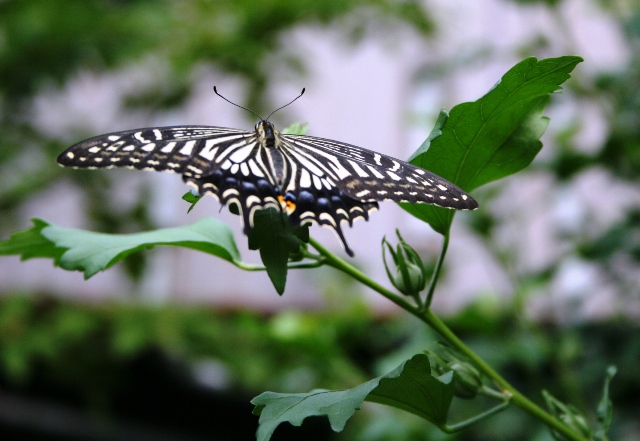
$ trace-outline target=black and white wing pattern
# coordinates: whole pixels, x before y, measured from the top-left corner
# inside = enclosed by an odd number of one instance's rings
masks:
[[[356,218],[368,219],[370,212],[378,208],[377,201],[388,200],[403,202],[433,204],[449,208],[468,210],[477,208],[477,203],[467,194],[453,184],[432,173],[397,159],[341,142],[301,135],[281,135],[269,121],[260,120],[252,132],[234,129],[204,126],[158,127],[112,133],[85,140],[64,151],[57,159],[59,165],[78,168],[105,168],[122,167],[180,173],[186,183],[195,187],[200,194],[212,194],[223,204],[237,203],[243,217],[245,234],[251,230],[256,210],[272,206],[286,212],[293,226],[315,223],[331,228],[338,236],[348,254],[353,256],[340,227],[344,221],[351,226]]]

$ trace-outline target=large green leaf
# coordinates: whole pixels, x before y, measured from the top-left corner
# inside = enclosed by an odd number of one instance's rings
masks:
[[[432,376],[428,357],[423,354],[418,354],[389,373],[347,390],[334,391],[318,390],[307,393],[286,394],[271,392],[266,392],[251,400],[255,407],[254,414],[260,415],[257,437],[258,441],[268,441],[278,425],[286,421],[295,426],[300,426],[305,418],[312,416],[327,416],[333,430],[339,432],[343,429],[347,421],[362,405],[363,401],[375,402],[399,408],[422,417],[440,426],[445,424],[454,392],[453,372],[450,372],[440,377]]]
[[[429,170],[456,184],[465,190],[470,191],[482,185],[520,171],[530,164],[542,147],[539,139],[550,121],[542,114],[551,94],[559,89],[561,84],[569,78],[569,74],[582,59],[576,56],[565,56],[537,61],[532,57],[524,60],[509,70],[489,92],[477,101],[458,105],[452,109],[449,117],[442,113],[430,137],[411,159],[412,163]],[[430,205],[418,204],[400,204],[404,209],[431,225],[434,230],[442,234],[448,233],[455,211]],[[434,137],[440,130],[442,136]]]
[[[180,246],[206,252],[233,263],[240,263],[240,255],[233,238],[232,230],[225,224],[213,218],[206,218],[184,227],[161,229],[153,231],[131,234],[108,234],[91,232],[77,229],[60,227],[35,218],[33,228],[13,234],[8,240],[0,242],[0,255],[18,254],[23,259],[42,257],[54,259],[54,264],[68,270],[83,271],[86,279],[108,268],[132,253],[159,245]]]

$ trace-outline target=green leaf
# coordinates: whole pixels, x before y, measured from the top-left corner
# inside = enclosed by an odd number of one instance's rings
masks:
[[[262,261],[271,280],[278,294],[282,295],[285,289],[288,267],[288,262],[291,255],[299,253],[302,240],[308,242],[308,226],[293,228],[285,215],[271,207],[256,211],[253,219],[254,225],[248,236],[248,247],[252,250],[259,250]]]
[[[190,213],[195,206],[202,198],[202,196],[197,195],[189,191],[182,196],[182,199],[191,204],[187,212],[188,213]]]
[[[205,218],[189,226],[163,229],[133,234],[106,234],[56,226],[34,218],[34,228],[13,234],[7,241],[0,242],[0,254],[20,254],[23,259],[42,257],[53,258],[56,265],[68,270],[83,271],[85,278],[89,278],[98,272],[108,268],[132,253],[159,245],[180,246],[197,250],[217,256],[234,264],[240,262],[240,255],[233,238],[232,230],[225,224],[213,218]]]
[[[251,400],[255,407],[254,414],[260,415],[257,437],[258,441],[268,441],[278,425],[286,421],[295,426],[300,426],[305,418],[312,416],[327,416],[333,430],[337,432],[342,431],[347,421],[362,405],[363,401],[375,402],[398,408],[417,415],[439,425],[445,424],[454,391],[453,376],[451,372],[439,378],[432,376],[428,358],[425,354],[418,354],[389,373],[347,390],[333,391],[318,390],[308,393],[286,394],[271,392],[266,392]]]
[[[62,248],[57,248],[55,244],[46,238],[41,234],[43,229],[49,226],[48,222],[35,218],[32,221],[34,225],[32,228],[20,231],[12,234],[9,239],[0,242],[0,255],[20,255],[22,260],[37,258],[52,258],[57,266],[65,250]]]
[[[442,111],[429,138],[410,159],[412,163],[429,170],[454,183],[468,192],[482,185],[520,171],[530,164],[542,147],[539,137],[544,133],[549,121],[542,113],[549,100],[550,94],[560,89],[560,85],[570,77],[570,73],[582,59],[576,55],[540,60],[532,57],[525,59],[509,70],[489,92],[477,101],[458,105],[453,108],[448,119]],[[400,204],[404,209],[432,226],[434,230],[445,235],[449,230],[455,211],[425,204]],[[436,136],[439,131],[442,135]]]
[[[308,130],[307,126],[308,122],[300,123],[301,122],[296,122],[281,130],[281,133],[284,134],[305,135]]]

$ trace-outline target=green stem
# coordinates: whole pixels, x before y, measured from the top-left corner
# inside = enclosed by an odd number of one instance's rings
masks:
[[[514,405],[519,407],[545,424],[549,427],[564,435],[569,439],[577,441],[587,441],[582,437],[573,431],[563,423],[541,408],[523,395],[481,358],[477,355],[467,346],[430,310],[426,310],[423,314],[424,321],[441,335],[447,342],[453,346],[468,358],[473,364],[477,368],[481,371],[504,391],[511,395],[510,402]]]
[[[288,269],[306,269],[319,267],[325,264],[324,258],[315,261],[294,263],[288,263]],[[243,270],[248,271],[265,271],[266,267],[262,265],[251,264],[239,261],[241,262],[234,262],[234,265]]]
[[[447,232],[444,236],[442,247],[439,257],[437,262],[430,282],[429,289],[426,296],[424,306],[425,304],[424,310],[430,308],[432,300],[434,294],[438,279],[444,260],[447,250],[449,242],[449,233]]]
[[[455,433],[465,429],[504,410],[509,407],[510,403],[509,401],[504,401],[504,402],[480,414],[461,422],[451,425],[444,425],[438,427],[446,433]]]
[[[385,287],[372,280],[359,270],[329,251],[312,238],[309,238],[309,244],[315,249],[325,258],[324,263],[333,267],[349,275],[360,282],[376,291],[397,305],[419,318],[421,318],[420,312],[412,304]]]
[[[330,252],[310,237],[309,244],[325,257],[325,263],[349,275],[382,295],[406,311],[423,321],[441,335],[445,340],[468,358],[474,365],[503,390],[505,395],[510,397],[509,402],[525,411],[542,422],[549,427],[562,434],[568,439],[576,441],[588,441],[567,426],[524,396],[502,377],[489,365],[460,340],[430,309],[421,310],[393,292],[374,281],[356,268]],[[448,240],[445,235],[440,262],[446,251]],[[441,263],[436,268],[432,284],[437,280],[437,275]],[[434,286],[429,286],[431,291]]]

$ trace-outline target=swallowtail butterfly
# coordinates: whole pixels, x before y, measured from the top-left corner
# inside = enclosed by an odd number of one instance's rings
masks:
[[[223,204],[235,203],[242,214],[245,234],[251,230],[255,211],[272,206],[286,213],[293,226],[315,223],[334,229],[348,255],[353,256],[341,228],[343,221],[352,226],[354,220],[361,218],[368,220],[369,213],[379,207],[377,201],[389,200],[400,202],[432,204],[452,209],[472,210],[478,207],[477,202],[455,185],[428,171],[405,162],[373,151],[333,140],[301,135],[281,134],[268,119],[263,119],[259,119],[253,131],[207,126],[177,126],[144,128],[106,134],[83,141],[65,150],[56,160],[60,166],[92,169],[122,167],[180,173],[185,182],[195,187],[200,194],[211,194]]]

